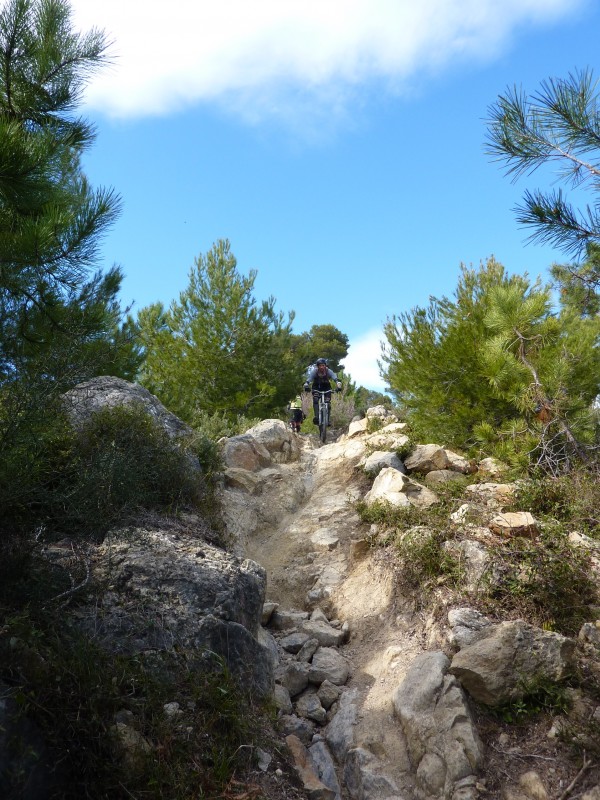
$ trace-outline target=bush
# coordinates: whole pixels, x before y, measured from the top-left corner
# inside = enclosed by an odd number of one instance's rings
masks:
[[[41,770],[48,796],[69,800],[83,797],[100,800],[142,797],[153,799],[222,796],[236,770],[245,771],[251,766],[255,742],[260,741],[258,709],[252,707],[223,664],[214,659],[210,669],[192,667],[183,656],[173,652],[147,657],[110,655],[64,624],[64,619],[46,614],[7,614],[0,609],[5,634],[0,641],[0,679],[7,688],[5,696],[12,708],[10,758],[1,765],[0,786],[14,797],[21,797],[31,771]],[[128,754],[120,750],[114,727],[118,719],[137,732],[148,751],[132,748]],[[165,714],[164,704],[177,701],[182,714],[173,718]],[[32,736],[37,745],[32,751]],[[27,771],[18,768],[27,765]]]
[[[522,538],[514,538],[499,545],[495,550],[496,569],[487,597],[481,599],[493,612],[517,613],[538,626],[568,635],[575,635],[589,616],[589,606],[597,602],[597,589],[592,578],[589,553],[571,546],[563,531],[556,527],[546,529],[535,541]]]
[[[191,441],[174,442],[143,408],[123,406],[102,410],[91,416],[79,431],[75,431],[60,412],[50,414],[44,426],[40,425],[21,441],[16,441],[0,462],[0,487],[3,491],[0,503],[0,522],[12,539],[17,534],[27,537],[34,530],[99,539],[112,525],[128,523],[140,510],[175,512],[179,507],[200,507],[207,488]]]

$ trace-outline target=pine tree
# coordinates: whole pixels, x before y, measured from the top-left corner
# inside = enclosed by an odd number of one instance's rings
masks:
[[[82,365],[105,333],[106,341],[122,339],[116,297],[121,279],[120,269],[114,268],[104,277],[91,275],[98,261],[100,239],[119,211],[120,202],[112,190],[92,190],[80,167],[82,154],[95,138],[92,127],[74,113],[89,73],[106,63],[106,39],[96,29],[83,36],[72,31],[69,5],[63,0],[9,0],[0,13],[0,333],[0,382],[17,378],[27,359],[34,360],[59,348],[69,348],[73,357],[77,341],[87,348],[87,355],[78,358]]]
[[[488,152],[494,159],[505,163],[508,174],[516,177],[532,173],[542,165],[556,166],[558,178],[576,188],[598,190],[600,174],[600,95],[592,71],[588,69],[569,75],[567,79],[552,79],[542,82],[540,89],[530,96],[517,87],[507,90],[489,110],[488,131]],[[574,207],[560,189],[547,192],[539,190],[526,191],[523,204],[516,209],[518,223],[532,228],[531,241],[554,244],[578,259],[586,254],[589,258],[589,245],[600,245],[600,210],[597,202],[580,210]],[[592,272],[588,270],[585,278],[597,285],[600,281],[598,265],[594,263]]]
[[[269,413],[279,413],[301,384],[302,372],[291,350],[291,318],[285,323],[283,313],[275,311],[274,297],[258,303],[252,294],[257,272],[253,270],[247,276],[241,275],[227,240],[219,240],[208,253],[197,258],[189,276],[189,285],[167,311],[160,303],[143,309],[138,316],[138,326],[146,357],[141,376],[142,382],[172,410],[186,420],[193,421],[195,414],[225,412],[231,417],[241,415],[262,417]]]

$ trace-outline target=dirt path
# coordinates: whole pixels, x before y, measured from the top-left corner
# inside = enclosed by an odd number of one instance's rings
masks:
[[[424,650],[423,623],[412,613],[410,599],[397,596],[390,568],[364,540],[369,530],[360,520],[352,504],[367,491],[364,475],[355,467],[365,446],[346,440],[318,447],[316,441],[304,437],[301,461],[287,467],[283,485],[272,487],[266,492],[264,503],[274,503],[277,493],[286,492],[285,481],[302,487],[302,499],[296,511],[282,514],[275,523],[259,528],[247,543],[246,555],[264,566],[268,576],[267,599],[286,609],[309,610],[321,607],[330,619],[336,618],[350,625],[350,639],[342,650],[353,668],[347,688],[358,690],[360,711],[355,731],[355,745],[365,747],[380,759],[383,773],[393,779],[407,800],[413,796],[413,785],[404,739],[392,709],[392,696],[415,656]]]

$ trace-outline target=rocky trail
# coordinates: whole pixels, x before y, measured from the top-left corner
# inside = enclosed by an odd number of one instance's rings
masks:
[[[346,622],[351,635],[341,651],[350,664],[350,677],[345,686],[352,694],[358,711],[353,726],[354,744],[377,756],[379,777],[388,776],[403,793],[413,785],[406,744],[398,721],[393,715],[391,696],[404,677],[407,667],[423,648],[409,604],[395,596],[392,575],[385,563],[378,562],[364,542],[365,528],[351,504],[365,492],[363,475],[355,467],[364,452],[364,446],[346,441],[319,446],[308,437],[302,441],[302,457],[287,470],[284,480],[289,486],[275,489],[286,497],[302,488],[298,507],[285,513],[270,526],[257,530],[247,543],[246,554],[267,570],[267,600],[285,609],[311,610],[319,606],[330,618]]]
[[[222,504],[226,525],[237,555],[262,565],[267,574],[267,588],[259,639],[272,655],[279,728],[294,759],[306,791],[313,800],[392,800],[501,798],[505,800],[565,800],[574,789],[565,792],[574,768],[566,747],[548,732],[552,720],[517,731],[492,723],[485,745],[477,728],[473,700],[488,706],[521,696],[523,675],[536,675],[550,681],[563,681],[573,669],[576,641],[532,626],[522,620],[493,621],[471,608],[447,608],[440,620],[421,612],[418,598],[401,594],[396,560],[386,558],[386,549],[370,545],[375,532],[358,518],[356,500],[385,499],[397,505],[428,506],[438,501],[434,485],[480,469],[482,474],[465,488],[465,502],[449,524],[450,546],[459,548],[466,582],[475,585],[489,566],[492,540],[522,530],[534,536],[537,522],[528,513],[501,513],[513,488],[491,481],[483,464],[476,467],[438,445],[421,445],[402,464],[394,453],[407,442],[403,425],[384,417],[370,434],[368,419],[355,422],[332,442],[322,446],[315,436],[293,436],[280,421],[266,420],[245,434],[223,442],[224,474]],[[599,675],[600,629],[590,622],[579,637]],[[476,505],[490,521],[485,526],[465,522],[464,515]],[[579,704],[587,718],[600,715],[600,707],[591,699]],[[596,764],[585,773],[594,786],[600,779],[600,770]],[[411,461],[415,474],[426,475],[424,483],[410,477]]]

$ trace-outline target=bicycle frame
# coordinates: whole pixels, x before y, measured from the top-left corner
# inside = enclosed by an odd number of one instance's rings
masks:
[[[320,439],[325,444],[327,435],[327,429],[329,421],[330,407],[330,402],[327,402],[327,395],[331,396],[333,390],[323,390],[325,391],[313,390],[313,397],[318,396],[318,415]]]

